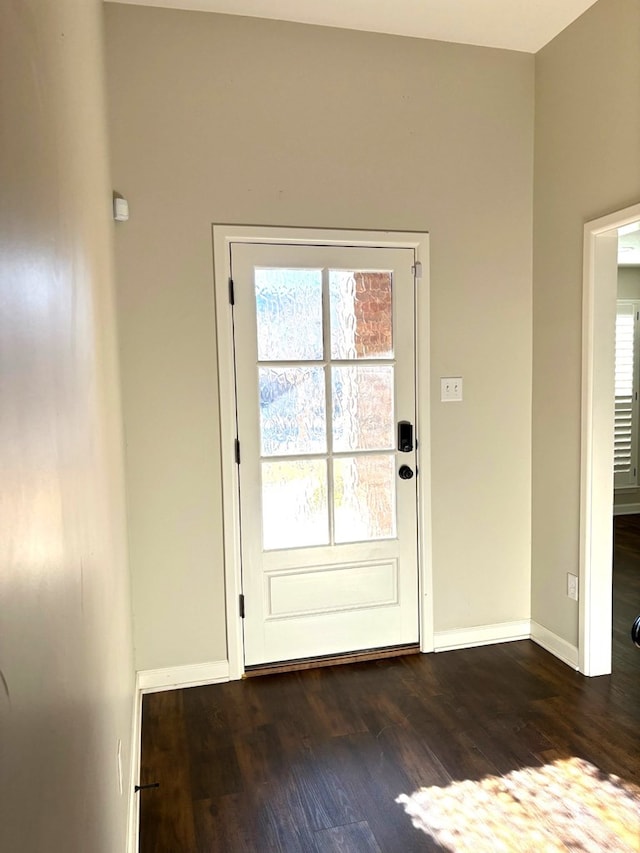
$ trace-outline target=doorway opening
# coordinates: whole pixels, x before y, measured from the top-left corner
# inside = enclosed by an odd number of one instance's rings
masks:
[[[614,479],[614,397],[615,331],[618,278],[618,232],[640,222],[640,204],[587,223],[584,229],[584,255],[582,349],[583,359],[582,383],[580,557],[579,668],[588,677],[611,673],[612,635],[612,579]]]

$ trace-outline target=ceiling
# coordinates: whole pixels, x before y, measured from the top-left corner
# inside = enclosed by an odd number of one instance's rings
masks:
[[[597,0],[111,0],[133,4],[214,12],[305,23],[500,48],[535,53],[591,6]]]

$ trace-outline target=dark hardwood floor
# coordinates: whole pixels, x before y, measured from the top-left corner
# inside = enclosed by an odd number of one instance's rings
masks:
[[[613,596],[613,665],[614,673],[635,673],[636,681],[640,680],[640,650],[629,642],[630,630],[633,621],[640,612],[640,515],[616,516],[614,523],[614,573]]]
[[[613,675],[587,680],[529,641],[430,655],[420,655],[256,678],[239,682],[153,694],[144,697],[141,783],[159,782],[161,787],[141,792],[141,853],[333,853],[405,853],[444,849],[414,827],[396,798],[424,786],[447,786],[453,780],[475,780],[570,757],[580,758],[631,783],[640,784],[640,652],[629,641],[630,624],[640,609],[640,518],[628,516],[615,520],[614,663]]]

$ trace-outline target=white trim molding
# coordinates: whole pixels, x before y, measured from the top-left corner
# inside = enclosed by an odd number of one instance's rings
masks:
[[[138,691],[143,694],[168,690],[226,682],[230,680],[228,660],[223,660],[196,664],[138,671]]]
[[[434,651],[438,652],[477,647],[487,645],[520,640],[530,638],[530,621],[527,619],[516,621],[500,623],[436,632],[434,636]]]
[[[135,689],[132,713],[132,719],[130,753],[129,796],[129,806],[127,840],[127,853],[137,853],[139,846],[139,796],[134,787],[139,784],[140,774],[141,740],[142,706],[142,693],[140,689],[138,676],[136,675]]]
[[[575,670],[579,670],[579,653],[578,648],[543,626],[532,620],[531,623],[531,639],[537,644]]]
[[[617,260],[618,228],[640,221],[640,204],[587,223],[584,227],[582,342],[581,480],[580,509],[580,539],[578,661],[580,671],[588,677],[611,673],[612,624],[612,548],[614,413],[614,348],[617,287]]]
[[[434,615],[432,549],[431,460],[430,402],[431,398],[430,373],[431,364],[430,276],[430,243],[424,235],[416,250],[416,255],[424,270],[423,277],[418,280],[416,292],[415,331],[416,353],[415,369],[416,373],[416,434],[421,438],[418,453],[420,472],[418,479],[418,543],[420,610],[420,648],[423,653],[432,652],[434,648]]]
[[[413,249],[416,263],[421,265],[422,274],[417,283],[416,311],[418,368],[416,381],[417,415],[420,433],[418,493],[419,511],[418,538],[420,606],[420,647],[423,652],[433,651],[433,594],[431,545],[430,406],[429,371],[430,338],[429,313],[429,236],[427,232],[366,231],[214,224],[212,228],[218,365],[220,425],[222,452],[223,533],[224,540],[228,671],[229,681],[241,678],[244,672],[244,640],[238,604],[242,589],[238,487],[238,474],[233,451],[236,434],[236,411],[232,313],[229,308],[230,253],[232,243],[279,243],[289,245],[314,245]]]
[[[613,516],[625,515],[640,514],[640,503],[629,503],[627,504],[614,504],[613,511]]]

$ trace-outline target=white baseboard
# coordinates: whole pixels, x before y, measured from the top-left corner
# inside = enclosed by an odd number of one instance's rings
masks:
[[[434,635],[434,652],[441,652],[525,639],[530,639],[572,668],[577,670],[579,666],[578,648],[572,645],[540,624],[529,620],[503,623],[437,632]]]
[[[130,755],[129,793],[129,806],[127,840],[127,853],[137,853],[139,846],[139,797],[135,790],[135,786],[139,784],[140,772],[141,738],[142,706],[142,692],[139,687],[138,678],[136,677],[132,716],[132,725]]]
[[[443,631],[434,633],[434,652],[440,652],[468,648],[492,644],[526,639],[530,639],[530,620],[521,620],[519,621],[509,622]]]
[[[143,694],[153,692],[219,683],[229,681],[229,664],[227,660],[149,670],[142,670],[137,673],[138,687]]]
[[[626,504],[614,504],[613,511],[614,516],[622,515],[639,514],[640,512],[640,503],[630,503]]]
[[[579,668],[579,655],[578,648],[557,635],[538,623],[532,620],[531,623],[531,639],[543,648],[558,658],[567,665],[576,670]]]

